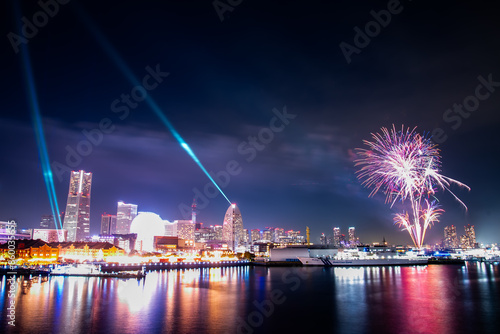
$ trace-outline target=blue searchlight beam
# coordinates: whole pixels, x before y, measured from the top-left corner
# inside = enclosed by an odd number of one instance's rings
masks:
[[[56,229],[62,229],[62,223],[60,219],[57,198],[54,185],[52,172],[42,123],[40,111],[35,84],[28,47],[23,43],[20,49],[23,72],[24,72],[25,89],[28,96],[30,111],[41,165],[45,184],[49,199],[51,209],[54,219]],[[21,18],[21,13],[18,1],[14,1],[15,18]],[[20,20],[17,20],[17,26],[19,33],[21,29],[20,24]],[[58,235],[59,239],[61,239],[61,235]]]
[[[105,52],[118,67],[130,82],[135,86],[142,86],[142,83],[138,80],[122,58],[109,42],[108,42],[104,36],[81,7],[76,4],[73,5],[78,6],[77,12],[82,20],[86,25]],[[212,177],[186,142],[177,131],[158,105],[150,95],[146,94],[145,101],[156,115],[171,133],[180,145],[200,168],[228,202],[230,205],[231,202],[216,182]]]

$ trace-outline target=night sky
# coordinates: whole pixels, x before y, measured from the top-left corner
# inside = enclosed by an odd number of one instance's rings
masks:
[[[417,126],[417,132],[440,132],[443,174],[469,184],[471,192],[455,187],[451,189],[469,206],[467,213],[449,193],[438,193],[444,213],[440,222],[428,232],[427,243],[440,242],[445,225],[456,224],[461,235],[465,224],[474,224],[479,243],[500,242],[500,203],[498,170],[500,110],[500,24],[498,7],[493,2],[469,1],[377,1],[235,1],[220,0],[218,13],[212,1],[124,1],[109,3],[75,0],[59,5],[58,11],[27,41],[51,165],[92,172],[91,233],[98,233],[101,213],[116,213],[116,201],[138,204],[140,211],[151,211],[170,221],[184,218],[179,205],[191,205],[195,188],[202,192],[209,180],[145,101],[120,101],[122,96],[140,92],[120,66],[120,58],[140,83],[148,73],[156,71],[157,82],[150,76],[148,93],[209,172],[218,173],[236,161],[240,167],[223,188],[229,199],[240,207],[245,228],[280,227],[304,231],[309,225],[313,242],[318,242],[320,233],[332,234],[332,228],[339,225],[345,234],[349,226],[355,226],[362,242],[381,241],[384,236],[390,243],[411,243],[410,236],[393,225],[394,210],[384,203],[383,193],[368,199],[369,190],[363,188],[355,176],[354,150],[383,126]],[[41,167],[25,85],[21,53],[16,52],[8,33],[18,33],[14,1],[1,1],[1,42],[0,187],[0,220],[16,219],[22,228],[38,228],[41,215],[51,213]],[[221,224],[229,203],[220,194],[204,203],[199,200],[199,221],[209,224]],[[68,167],[67,150],[84,149],[85,133],[97,133],[100,121],[106,123],[106,134],[96,136],[88,154]],[[55,188],[61,210],[65,208],[69,182],[67,168],[54,171]],[[388,6],[393,12],[383,28],[369,23],[370,41],[357,37],[356,26],[364,33],[366,24]],[[472,112],[447,111],[455,104],[473,103],[480,80],[492,82],[478,91],[482,99]],[[34,1],[21,1],[21,13],[30,23],[42,8]],[[249,150],[249,137],[260,137],[264,140]],[[284,122],[274,118],[285,111],[289,115]],[[352,48],[347,61],[341,46]]]

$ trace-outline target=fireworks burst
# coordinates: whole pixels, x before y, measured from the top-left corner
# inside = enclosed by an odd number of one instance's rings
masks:
[[[382,128],[380,133],[372,134],[373,141],[363,141],[370,149],[356,149],[360,159],[355,160],[355,166],[362,167],[357,171],[358,177],[364,186],[372,189],[370,197],[375,195],[379,191],[383,191],[386,196],[386,202],[393,206],[398,199],[403,203],[408,200],[411,205],[411,211],[396,214],[394,220],[396,224],[408,231],[416,247],[422,248],[426,230],[434,224],[444,210],[440,209],[435,196],[437,190],[442,189],[447,191],[467,209],[466,205],[449,189],[452,183],[471,190],[468,186],[458,181],[439,174],[441,166],[441,158],[437,146],[430,139],[415,132],[416,128],[396,130],[393,124],[392,129]]]

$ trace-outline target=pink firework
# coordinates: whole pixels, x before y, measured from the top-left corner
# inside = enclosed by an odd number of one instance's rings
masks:
[[[375,195],[379,190],[384,192],[386,196],[386,203],[391,203],[391,208],[398,199],[402,202],[409,201],[411,205],[411,211],[395,215],[394,222],[408,231],[416,247],[422,248],[426,230],[434,224],[444,210],[439,208],[435,194],[437,189],[442,189],[449,192],[467,209],[465,205],[449,188],[453,183],[471,190],[465,184],[440,174],[441,160],[437,146],[431,140],[415,132],[416,128],[404,130],[404,125],[400,130],[396,130],[393,124],[392,129],[382,128],[380,133],[372,134],[373,141],[362,141],[370,148],[366,149],[356,149],[360,159],[355,161],[355,166],[361,167],[357,172],[359,178],[364,186],[372,189],[370,196]]]

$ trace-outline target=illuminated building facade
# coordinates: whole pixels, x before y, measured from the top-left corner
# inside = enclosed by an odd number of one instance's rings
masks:
[[[249,246],[250,244],[250,237],[248,229],[243,229],[243,242],[245,246]]]
[[[59,256],[59,248],[50,246],[47,242],[40,240],[15,240],[15,257],[22,262],[35,262],[44,263],[53,262],[57,260]],[[5,259],[9,259],[10,257],[8,245],[7,243],[0,245],[0,257]]]
[[[165,220],[163,221],[165,228],[165,236],[176,237],[178,236],[177,221],[171,222],[167,221],[169,220]]]
[[[269,230],[267,229],[263,231],[262,236],[262,240],[268,242],[274,241],[273,240],[272,232]]]
[[[357,246],[357,241],[355,233],[355,227],[349,227],[348,231],[349,239],[349,245],[352,249],[353,248]]]
[[[288,243],[295,244],[299,244],[304,242],[305,241],[305,237],[301,235],[301,232],[299,231],[290,230],[286,232],[286,234],[288,239]]]
[[[227,243],[230,250],[235,251],[239,246],[244,246],[243,227],[243,223],[241,213],[237,205],[233,203],[228,208],[224,217],[223,230],[223,241]]]
[[[178,220],[176,221],[177,225],[177,235],[180,239],[187,240],[193,240],[193,242],[195,238],[194,234],[195,230],[195,224],[193,224],[191,220]]]
[[[57,248],[58,250],[59,257],[69,259],[80,260],[78,261],[87,260],[105,260],[109,256],[121,256],[125,255],[125,251],[108,242],[54,242],[47,244],[52,248]]]
[[[206,228],[199,228],[194,231],[194,241],[197,243],[205,243],[211,241],[215,241],[215,234],[213,228],[208,227]]]
[[[275,228],[274,231],[274,242],[279,243],[281,242],[281,238],[285,236],[285,233],[283,228]]]
[[[471,248],[476,248],[476,238],[475,234],[474,225],[472,225],[468,224],[468,225],[464,227],[465,231],[465,234],[468,240],[468,247]]]
[[[130,234],[130,227],[134,219],[137,215],[137,205],[133,204],[127,204],[121,201],[117,204],[116,227],[115,234]]]
[[[40,228],[45,229],[55,229],[56,227],[54,217],[53,215],[42,215],[41,218],[40,224]]]
[[[89,237],[90,227],[90,199],[91,193],[92,173],[82,170],[78,171],[72,171],[71,174],[67,204],[65,214],[63,228],[68,230],[67,241],[75,242]]]
[[[340,227],[334,227],[333,230],[333,246],[336,247],[340,247],[341,245],[341,234]]]
[[[456,230],[456,226],[452,225],[450,226],[446,226],[444,229],[444,247],[450,249],[458,248],[459,246],[459,242]]]
[[[466,248],[470,248],[469,238],[465,235],[461,235],[460,240],[460,244],[461,248],[466,249]]]
[[[215,235],[214,240],[221,241],[223,240],[223,226],[221,225],[215,225],[214,227],[213,225],[214,235]]]
[[[117,217],[116,215],[104,214],[103,214],[101,218],[101,226],[100,235],[111,235],[116,233],[116,229]]]
[[[53,242],[57,242],[61,240],[66,240],[68,232],[67,230],[63,229],[33,229],[33,234],[32,239],[36,240],[38,239],[48,243]]]
[[[253,229],[250,231],[251,235],[251,243],[254,244],[256,242],[261,240],[260,230],[258,229]]]

